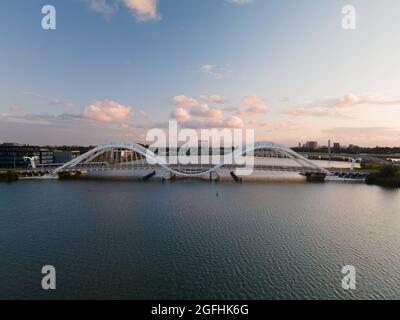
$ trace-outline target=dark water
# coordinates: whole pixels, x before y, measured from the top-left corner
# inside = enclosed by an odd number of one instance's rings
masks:
[[[0,298],[119,298],[142,299],[312,299],[317,298],[330,299],[343,298],[400,299],[400,192],[358,184],[313,184],[213,183],[200,181],[158,182],[141,183],[129,181],[34,181],[0,185]],[[57,290],[49,293],[41,289],[41,267],[48,264],[57,268]],[[357,268],[357,290],[351,292],[341,289],[341,267],[348,263]]]

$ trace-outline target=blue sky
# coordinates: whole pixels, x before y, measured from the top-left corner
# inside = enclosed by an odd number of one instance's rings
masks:
[[[257,139],[274,141],[292,145],[309,140],[317,140],[324,144],[328,139],[363,145],[400,145],[400,60],[400,45],[397,40],[400,28],[400,3],[395,0],[354,0],[350,1],[332,0],[319,1],[311,0],[255,0],[240,4],[225,0],[54,0],[41,1],[4,0],[0,5],[0,142],[10,141],[35,144],[95,144],[113,140],[141,140],[149,128],[162,126],[170,119],[177,118],[183,127],[250,127],[255,129]],[[41,7],[52,4],[57,10],[57,29],[46,31],[41,28]],[[342,30],[342,6],[352,4],[357,12],[357,30]]]

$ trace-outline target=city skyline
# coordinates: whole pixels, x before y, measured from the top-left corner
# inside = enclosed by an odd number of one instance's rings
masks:
[[[342,144],[341,142],[333,141],[333,142],[329,140],[321,143],[318,141],[309,140],[305,141],[300,141],[296,144],[288,147],[295,148],[303,148],[318,149],[322,148],[324,149],[330,147],[332,150],[337,149],[355,149],[353,148],[368,149],[385,148],[394,149],[398,149],[399,147],[376,146],[366,146],[351,144]],[[6,141],[0,141],[0,146],[33,146],[47,148],[45,147],[55,148],[59,148],[66,147],[70,148],[77,147],[82,147],[86,148],[95,146],[96,145],[74,144],[37,144],[32,144],[20,142]],[[146,145],[144,141],[133,141],[143,145]],[[183,142],[178,144],[178,148],[185,143]],[[117,141],[123,143],[129,143],[129,141]],[[224,146],[224,140],[221,141],[222,145],[220,146]],[[199,140],[199,144],[204,141]],[[256,142],[262,142],[261,140]]]
[[[322,4],[304,0],[301,6],[294,1],[272,1],[208,0],[202,1],[156,0],[98,0],[50,1],[57,10],[57,30],[41,29],[41,8],[48,3],[44,1],[23,2],[19,0],[0,4],[0,36],[4,50],[0,50],[0,142],[11,142],[46,145],[94,145],[108,141],[143,141],[146,130],[157,127],[166,128],[168,120],[178,120],[183,128],[255,128],[256,140],[267,140],[295,147],[299,141],[317,141],[323,144],[330,139],[344,145],[377,146],[400,146],[400,94],[397,83],[400,72],[400,45],[394,41],[400,27],[397,17],[400,7],[398,1],[388,0],[384,5],[392,10],[381,10],[382,4],[377,1],[351,1],[357,12],[357,30],[342,30],[342,7],[348,3],[340,0]]]

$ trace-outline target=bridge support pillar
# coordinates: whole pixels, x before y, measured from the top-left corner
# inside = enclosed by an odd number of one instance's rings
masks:
[[[308,172],[304,174],[306,176],[307,182],[324,182],[326,177],[326,175],[325,173],[313,172]]]
[[[164,175],[164,177],[162,179],[163,182],[171,180],[175,180],[176,178],[176,174],[171,172],[166,172]]]
[[[235,181],[236,182],[240,183],[242,182],[242,178],[237,176],[234,171],[231,171],[230,174]]]
[[[147,181],[148,180],[155,175],[156,175],[156,171],[155,170],[153,171],[142,178],[143,181]]]
[[[217,172],[216,171],[211,171],[209,174],[210,181],[211,180],[219,181],[220,178]]]

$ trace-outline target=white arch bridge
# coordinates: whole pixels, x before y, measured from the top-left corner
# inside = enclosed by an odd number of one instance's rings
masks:
[[[49,172],[54,176],[82,175],[97,176],[112,175],[119,171],[119,176],[136,176],[146,180],[153,176],[169,179],[179,176],[184,177],[200,177],[209,175],[210,179],[217,178],[222,171],[228,172],[236,181],[240,180],[238,172],[245,167],[245,157],[255,156],[250,168],[255,171],[295,172],[306,176],[323,180],[327,176],[333,175],[333,173],[284,146],[270,142],[257,142],[253,145],[245,146],[241,148],[219,149],[219,162],[207,161],[213,159],[216,150],[207,149],[204,156],[204,148],[200,154],[193,154],[193,149],[166,149],[162,151],[149,149],[138,143],[110,143],[98,146],[84,154]],[[182,151],[189,161],[187,164],[177,163],[178,153],[182,156]],[[236,162],[239,158],[243,161],[240,165]]]

